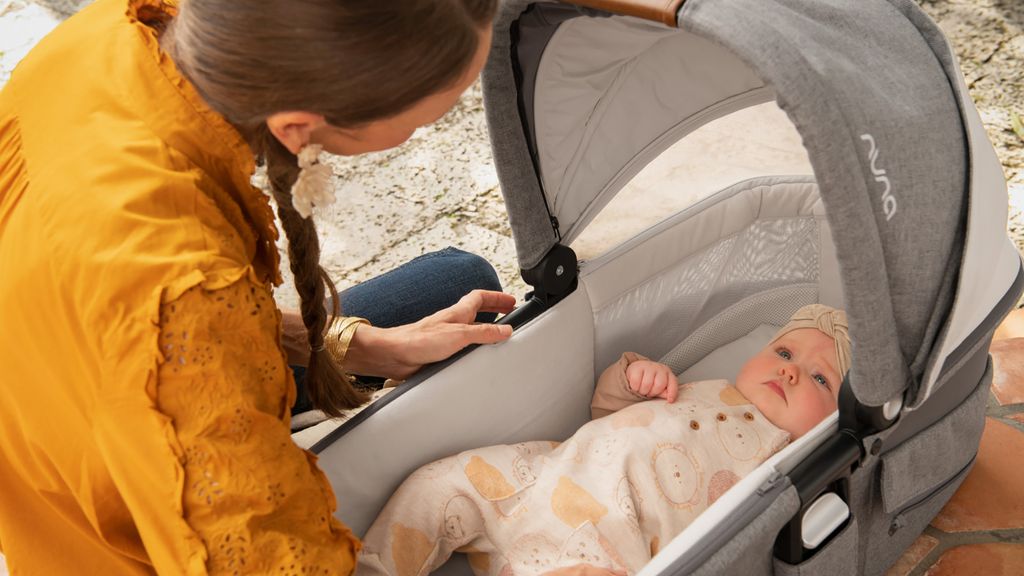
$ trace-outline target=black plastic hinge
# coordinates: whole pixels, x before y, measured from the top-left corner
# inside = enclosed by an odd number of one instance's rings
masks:
[[[884,406],[870,406],[863,404],[857,399],[847,373],[840,388],[838,401],[839,409],[839,428],[854,433],[857,437],[864,438],[874,435],[891,426],[897,419],[886,419]]]
[[[521,270],[522,277],[533,289],[530,299],[537,299],[548,308],[552,305],[574,291],[578,283],[578,262],[574,251],[569,247],[556,243],[535,267]]]

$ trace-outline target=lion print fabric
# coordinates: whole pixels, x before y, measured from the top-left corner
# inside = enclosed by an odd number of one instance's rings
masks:
[[[530,575],[582,563],[635,573],[660,549],[729,488],[787,443],[788,434],[772,425],[726,380],[717,380],[681,385],[679,399],[671,405],[662,400],[643,401],[583,425],[566,443],[532,442],[475,449],[428,464],[412,474],[398,489],[366,535],[356,574],[425,575],[443,564],[454,551],[465,552],[476,575]]]

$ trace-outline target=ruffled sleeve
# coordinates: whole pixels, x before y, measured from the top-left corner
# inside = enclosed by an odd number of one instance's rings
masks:
[[[290,437],[288,420],[294,395],[290,373],[278,342],[281,319],[267,288],[246,277],[226,287],[212,291],[196,285],[160,308],[159,345],[163,361],[158,368],[156,389],[157,409],[172,420],[174,437],[171,441],[183,473],[181,508],[184,520],[206,547],[206,569],[212,574],[268,573],[281,574],[351,574],[359,542],[333,515],[335,503],[329,484],[315,464],[315,456],[297,447]]]

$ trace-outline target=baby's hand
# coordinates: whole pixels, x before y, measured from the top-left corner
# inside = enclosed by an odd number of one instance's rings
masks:
[[[637,394],[650,398],[663,398],[672,404],[678,397],[678,381],[670,368],[666,365],[657,362],[646,360],[638,360],[629,364],[626,369],[626,377],[630,389]]]

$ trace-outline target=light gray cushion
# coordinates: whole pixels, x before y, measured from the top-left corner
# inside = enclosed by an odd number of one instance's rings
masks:
[[[733,383],[742,365],[768,343],[780,327],[767,324],[761,324],[749,333],[715,350],[686,370],[679,374],[678,378],[680,382],[691,382],[703,380],[724,378]]]

